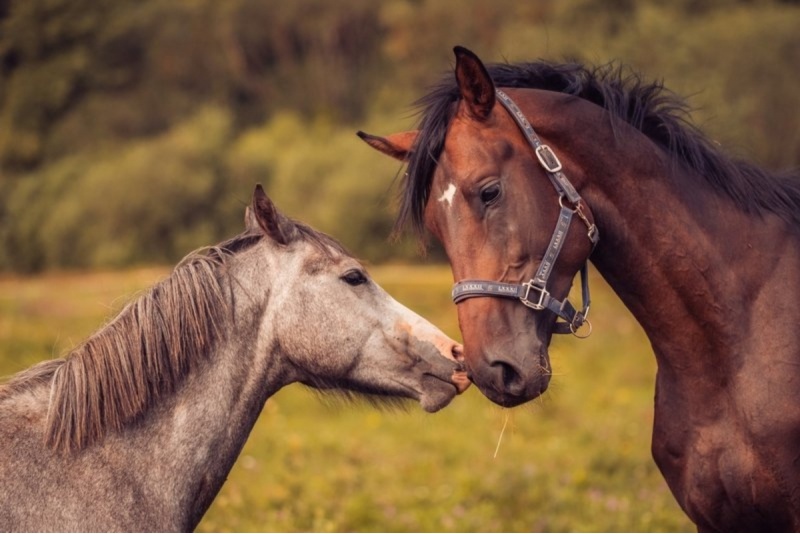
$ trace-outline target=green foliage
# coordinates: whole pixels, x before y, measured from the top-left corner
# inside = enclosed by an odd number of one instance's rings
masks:
[[[392,215],[392,184],[400,166],[370,151],[353,134],[357,128],[382,133],[413,128],[409,105],[452,66],[452,45],[472,47],[485,61],[576,58],[593,64],[618,60],[690,98],[696,122],[732,153],[777,169],[800,166],[800,95],[798,84],[800,8],[797,2],[772,0],[657,1],[607,0],[543,0],[531,3],[508,0],[271,1],[63,0],[10,0],[0,12],[0,270],[29,270],[176,261],[190,247],[222,239],[231,227],[225,217],[240,211],[255,183],[262,181],[292,216],[318,225],[370,260],[416,258],[414,244],[387,242]]]
[[[307,123],[294,113],[278,113],[264,126],[243,132],[229,152],[227,163],[232,181],[242,184],[264,182],[273,199],[281,209],[290,214],[301,214],[300,219],[335,236],[351,249],[373,261],[385,260],[391,254],[387,242],[394,219],[387,208],[391,196],[390,179],[400,166],[388,159],[377,158],[358,141],[352,130],[338,128],[324,119]],[[408,242],[394,245],[396,250],[406,250],[409,256],[416,250]]]
[[[100,151],[90,157],[83,153],[63,160],[23,179],[12,193],[8,214],[9,245],[5,262],[23,271],[53,265],[76,267],[90,265],[120,266],[136,261],[167,262],[188,252],[194,248],[214,242],[214,237],[222,233],[232,234],[230,221],[241,220],[242,206],[236,206],[238,214],[220,212],[231,203],[218,202],[229,185],[217,162],[230,137],[230,120],[222,110],[207,109],[164,135],[128,144],[120,152]]]
[[[508,411],[491,404],[473,387],[438,414],[426,414],[412,403],[406,413],[348,404],[328,395],[320,395],[298,385],[289,386],[269,400],[230,476],[199,528],[203,531],[354,532],[539,532],[685,532],[695,530],[674,501],[650,455],[655,360],[643,332],[598,275],[592,272],[594,334],[587,340],[559,337],[550,349],[555,376],[544,398]],[[0,278],[0,376],[16,372],[39,361],[60,355],[100,326],[111,313],[125,305],[120,295],[133,293],[157,281],[166,270],[150,269],[114,273],[50,274],[35,278]],[[452,276],[448,267],[387,265],[370,269],[374,278],[399,300],[458,338],[456,313],[448,295]]]

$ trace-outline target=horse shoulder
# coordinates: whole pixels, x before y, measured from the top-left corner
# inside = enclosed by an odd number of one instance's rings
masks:
[[[0,531],[41,530],[34,525],[28,525],[25,518],[35,517],[39,505],[38,500],[46,489],[41,482],[47,475],[49,468],[46,458],[47,454],[43,449],[47,402],[46,393],[38,389],[6,396],[0,400],[0,477]]]

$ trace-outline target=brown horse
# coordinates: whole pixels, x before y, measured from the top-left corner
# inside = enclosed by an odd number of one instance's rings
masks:
[[[398,228],[409,219],[418,231],[427,228],[444,245],[458,283],[454,289],[468,368],[479,389],[498,405],[513,406],[537,397],[547,388],[551,373],[547,349],[553,333],[579,329],[588,309],[576,310],[566,299],[574,277],[589,258],[645,329],[658,362],[652,454],[679,504],[701,530],[800,530],[800,338],[796,330],[800,321],[800,183],[797,175],[779,175],[730,158],[687,120],[687,105],[679,97],[617,65],[592,69],[576,64],[525,63],[485,66],[473,53],[457,46],[455,80],[448,78],[420,101],[424,109],[419,130],[383,137],[359,133],[372,147],[407,162]]]

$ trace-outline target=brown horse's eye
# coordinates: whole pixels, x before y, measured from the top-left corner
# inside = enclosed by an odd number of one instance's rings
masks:
[[[480,195],[481,200],[485,205],[489,205],[497,200],[501,191],[500,184],[494,183],[487,186],[481,190]]]

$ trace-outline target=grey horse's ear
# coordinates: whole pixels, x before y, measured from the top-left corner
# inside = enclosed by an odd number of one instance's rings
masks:
[[[251,208],[246,213],[246,224],[248,230],[259,228],[274,241],[282,245],[286,245],[293,241],[297,234],[296,226],[291,220],[279,212],[260,184],[258,184],[254,190]]]
[[[253,209],[248,205],[245,210],[244,220],[245,224],[245,231],[249,233],[257,233],[260,229],[259,225],[254,213]]]

